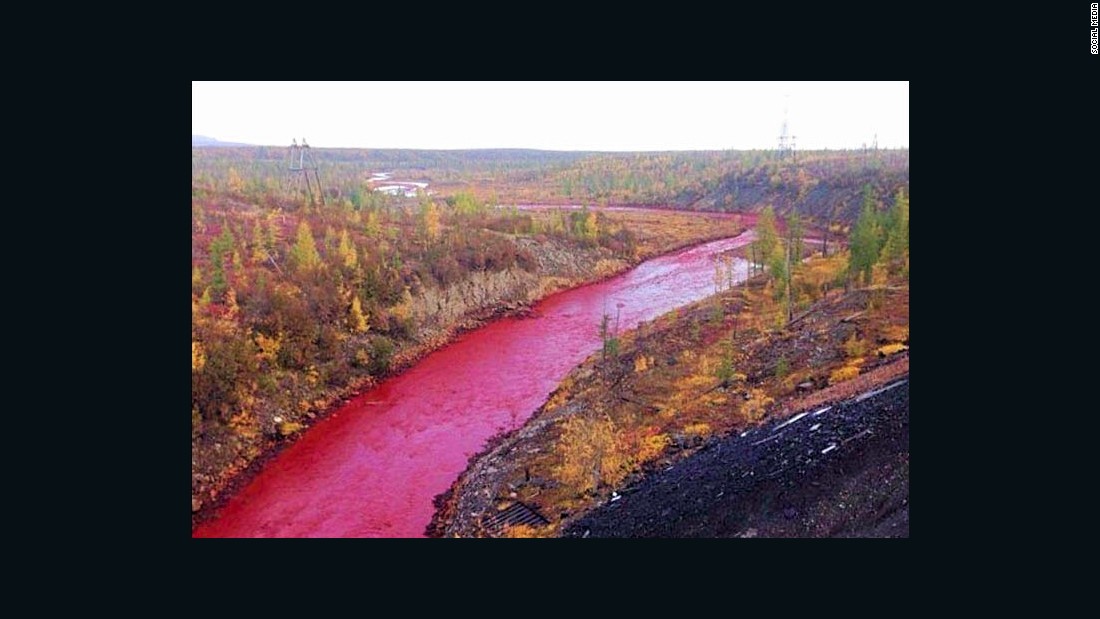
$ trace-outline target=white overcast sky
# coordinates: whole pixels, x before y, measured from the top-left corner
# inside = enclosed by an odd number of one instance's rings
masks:
[[[705,150],[775,148],[787,106],[790,133],[796,136],[798,149],[857,148],[878,136],[879,147],[909,147],[909,82],[231,82],[192,82],[192,133],[230,142],[282,146],[304,136],[314,147],[408,148],[427,149],[526,148],[553,150]]]

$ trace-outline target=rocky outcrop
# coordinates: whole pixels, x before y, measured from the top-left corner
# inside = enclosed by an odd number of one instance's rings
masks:
[[[539,288],[540,277],[536,274],[515,268],[497,272],[472,272],[469,277],[446,288],[425,288],[414,300],[412,311],[417,323],[428,328],[440,329],[459,323],[469,314],[491,307],[532,301]]]
[[[623,259],[613,257],[607,249],[599,248],[579,251],[575,248],[560,246],[552,241],[540,242],[527,238],[520,238],[515,241],[535,258],[536,267],[533,272],[515,267],[497,272],[475,271],[463,280],[445,288],[425,288],[414,298],[412,312],[420,329],[420,341],[427,341],[456,328],[464,328],[489,316],[511,312],[528,305],[554,292],[586,282],[605,278],[630,267],[631,263]]]

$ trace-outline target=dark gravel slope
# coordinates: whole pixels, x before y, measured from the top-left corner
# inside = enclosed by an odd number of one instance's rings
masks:
[[[649,476],[624,491],[622,495],[569,525],[562,536],[570,537],[908,537],[909,407],[909,374],[879,390],[827,408],[773,422],[717,442],[670,468]]]

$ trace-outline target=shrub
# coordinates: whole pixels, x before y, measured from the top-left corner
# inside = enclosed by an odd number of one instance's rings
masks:
[[[877,352],[879,356],[884,357],[889,356],[908,349],[908,347],[899,343],[893,343],[878,348]]]
[[[889,342],[903,342],[909,339],[909,326],[907,325],[902,326],[898,325],[891,325],[884,328],[882,332],[882,338]]]
[[[537,538],[542,537],[539,530],[535,527],[523,524],[518,524],[507,527],[503,532],[501,537],[506,538]]]
[[[371,364],[370,366],[372,374],[383,374],[389,370],[394,350],[394,346],[393,341],[384,336],[378,336],[372,339],[372,349],[370,354]]]
[[[366,347],[357,347],[352,359],[352,365],[357,368],[369,368],[370,366],[371,357]]]
[[[712,430],[708,423],[698,423],[686,426],[683,431],[687,434],[695,436],[708,436]]]
[[[432,275],[444,287],[455,283],[461,280],[465,274],[462,267],[452,255],[447,254],[442,256],[437,260],[432,263],[431,268]]]
[[[854,366],[845,366],[831,373],[829,379],[829,384],[834,384],[855,378],[859,375],[859,368]]]
[[[721,323],[725,315],[723,307],[720,303],[715,303],[717,304],[713,305],[710,311],[710,322],[716,324]]]
[[[637,463],[642,463],[653,459],[659,456],[670,443],[670,440],[667,434],[659,434],[647,437],[642,440],[636,457]]]
[[[764,391],[760,389],[751,389],[749,398],[741,408],[742,413],[748,421],[756,421],[760,419],[764,416],[768,405],[774,403],[774,399],[766,395]]]
[[[785,356],[781,356],[777,362],[775,369],[775,377],[780,380],[786,377],[790,372],[789,363]]]
[[[604,343],[603,352],[604,356],[613,359],[617,358],[620,348],[620,340],[616,337],[609,337]]]
[[[279,423],[277,427],[279,435],[285,437],[289,436],[300,431],[303,427],[301,423],[286,421]]]
[[[863,356],[865,354],[867,347],[866,341],[857,338],[857,334],[853,332],[849,339],[844,344],[844,349],[848,357],[854,358]]]

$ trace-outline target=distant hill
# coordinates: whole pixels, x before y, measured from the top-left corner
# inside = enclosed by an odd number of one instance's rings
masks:
[[[211,137],[192,134],[192,147],[226,147],[245,146],[247,144],[231,142],[223,142]]]
[[[892,204],[899,187],[909,192],[908,152],[890,151],[883,154],[867,157],[853,155],[834,158],[817,158],[797,163],[765,164],[726,173],[702,187],[692,187],[681,191],[670,201],[676,208],[703,211],[758,212],[768,205],[773,206],[777,214],[784,216],[797,212],[817,223],[832,222],[851,224],[857,219],[861,207],[863,186],[869,185],[884,208]]]

